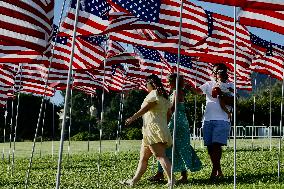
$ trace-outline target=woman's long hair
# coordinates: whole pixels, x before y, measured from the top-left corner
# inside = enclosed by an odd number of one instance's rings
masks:
[[[146,77],[146,81],[151,84],[153,88],[157,90],[158,94],[158,95],[162,96],[167,99],[168,99],[168,95],[166,91],[167,90],[165,90],[160,78],[156,75],[152,74],[152,75]]]
[[[184,87],[184,79],[183,75],[179,75],[178,90],[182,90]],[[173,82],[176,83],[177,73],[173,73],[168,76],[168,80],[169,82]]]

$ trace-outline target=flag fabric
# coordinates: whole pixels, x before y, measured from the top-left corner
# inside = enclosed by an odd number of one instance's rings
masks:
[[[110,33],[110,39],[130,44],[142,46],[158,50],[178,53],[179,28],[180,18],[180,1],[161,0],[157,1],[140,1],[143,3],[137,3],[131,0],[109,0],[118,6],[120,6],[121,11],[129,12],[140,19],[149,23],[149,25],[155,25],[156,27],[143,28],[143,27],[131,30],[123,30]],[[183,9],[182,29],[181,40],[181,46],[182,50],[197,49],[201,51],[206,51],[206,44],[203,43],[208,36],[208,31],[207,16],[204,9],[189,2],[185,2]]]
[[[110,0],[112,6],[117,4],[116,8],[120,7],[121,12],[129,12],[143,21],[147,22],[152,26],[148,28],[142,27],[142,29],[149,29],[158,30],[160,28],[168,33],[170,37],[175,37],[176,41],[178,41],[179,28],[180,22],[180,11],[181,1],[163,0],[153,0],[141,1],[137,2],[133,0]],[[186,47],[194,46],[208,36],[207,22],[207,18],[204,9],[193,4],[189,2],[185,2],[183,6],[182,35],[182,44]]]
[[[41,52],[44,52],[48,46],[49,38],[51,34],[52,28],[53,18],[54,0],[23,0],[19,1],[1,0],[0,3],[0,39],[16,45],[24,47]]]
[[[210,31],[211,35],[206,41],[208,48],[208,53],[199,53],[199,61],[203,62],[214,63],[222,63],[226,64],[229,69],[233,71],[234,67],[233,63],[234,61],[234,23],[233,18],[214,13],[207,11],[208,15],[212,18],[213,25],[209,28],[213,31]],[[238,24],[237,27],[236,50],[237,54],[237,71],[238,77],[243,77],[250,81],[251,70],[250,72],[249,67],[251,63],[253,55],[250,38],[250,34],[246,27]]]
[[[149,49],[141,46],[134,46],[134,50],[135,52],[138,56],[140,60],[140,67],[141,71],[140,76],[141,78],[145,78],[145,77],[150,75],[153,74],[160,76],[162,77],[160,78],[166,78],[162,76],[166,76],[169,75],[172,71],[171,65],[169,65],[167,61],[166,62],[162,55],[158,50]]]
[[[35,64],[22,64],[21,67],[22,67],[17,73],[15,80],[15,88],[17,92],[19,92],[27,94],[31,94],[39,96],[54,96],[54,88],[47,85],[46,87],[45,83],[46,85],[46,77],[43,77],[43,74],[39,71],[42,69],[43,65]]]
[[[252,71],[268,75],[279,80],[283,80],[284,66],[284,48],[283,46],[274,44],[257,36],[253,34],[251,34],[251,39],[254,46],[255,56],[253,60],[251,65],[251,69]]]
[[[192,86],[192,87],[197,88],[204,84],[204,83],[213,79],[212,77],[212,73],[213,67],[214,64],[206,62],[201,62],[197,60],[192,60],[192,58],[187,56],[181,55],[180,64],[180,72],[184,77],[185,82],[186,82]],[[238,76],[237,81],[237,88],[239,89],[246,90],[250,90],[252,89],[251,85],[251,81]],[[169,53],[165,53],[165,58],[172,66],[176,67],[176,63],[178,58],[176,54]],[[228,73],[229,77],[228,81],[233,83],[234,79],[234,75],[233,72],[229,70]]]
[[[127,91],[135,89],[139,89],[141,84],[140,79],[137,79],[128,74],[129,70],[129,64],[115,64],[117,65],[112,65],[111,70],[112,74],[111,75],[111,79],[108,81],[107,82],[108,87],[110,90],[121,91]]]
[[[103,75],[99,75],[97,71],[94,75],[94,73],[91,72],[93,71],[81,70],[77,70],[74,75],[73,88],[76,89],[83,91],[85,93],[90,94],[94,94],[97,88],[98,89],[102,89],[103,85]]]
[[[76,37],[75,44],[73,62],[72,67],[73,65],[73,69],[93,69],[101,66],[105,58],[105,52],[104,48],[102,44],[105,40],[106,39],[102,36],[90,36],[86,37]],[[71,38],[69,37],[62,37],[60,36],[56,38],[57,42],[57,43],[54,49],[54,53],[53,57],[52,62],[54,68],[63,69],[68,69],[70,60],[71,48],[72,44],[71,43]]]
[[[110,10],[110,7],[106,1],[107,0],[83,0],[85,1],[80,1],[79,13],[78,17],[77,30],[77,35],[89,35],[100,34],[104,32],[105,30],[109,25],[108,15]],[[73,34],[74,27],[74,23],[76,10],[76,6],[77,0],[72,0],[66,16],[62,24],[62,32],[60,33],[66,34],[70,36]]]
[[[109,40],[107,44],[108,48],[107,49],[107,57],[105,61],[106,61],[106,65],[116,65],[120,63],[133,64],[139,64],[139,62],[135,54],[136,53],[131,53],[127,52],[125,48],[118,42],[117,41]]]
[[[282,0],[199,0],[202,1],[214,3],[223,4],[225,5],[236,6],[244,8],[260,9],[269,10],[284,10],[284,1]]]
[[[23,46],[15,45],[17,44],[12,44],[6,41],[0,40],[0,63],[12,63],[16,64],[23,63],[42,63],[41,60],[43,57],[42,53],[39,52],[28,48]]]
[[[262,10],[246,8],[245,8],[238,13],[240,25],[241,24],[249,26],[261,28],[272,31],[282,34],[284,34],[284,10],[280,11]]]
[[[17,67],[19,66],[9,64],[5,63],[7,64],[0,64],[0,107],[4,107],[6,104],[10,96],[10,94],[13,94],[13,87],[15,83],[15,76],[18,68]]]

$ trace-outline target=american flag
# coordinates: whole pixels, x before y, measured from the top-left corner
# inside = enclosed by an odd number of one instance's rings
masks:
[[[77,37],[75,41],[75,45],[73,62],[72,67],[73,65],[73,69],[93,69],[101,66],[105,58],[105,52],[104,48],[102,44],[106,39],[102,36],[90,36],[86,37]],[[71,38],[69,37],[65,37],[59,36],[61,37],[57,37],[57,43],[55,47],[53,58],[52,66],[56,68],[64,69],[68,69],[69,61],[70,63],[71,45]]]
[[[107,0],[84,0],[80,1],[80,9],[78,17],[77,30],[77,35],[87,35],[100,34],[104,32],[105,30],[109,25],[108,15],[110,10],[110,7],[106,1]],[[77,0],[72,0],[65,19],[62,24],[62,29],[63,27],[62,33],[64,33],[70,35],[73,33],[74,27],[75,13]]]
[[[235,6],[237,6],[245,8],[261,9],[268,10],[284,10],[284,1],[282,0],[199,0],[202,1],[216,3],[221,4]]]
[[[188,83],[193,83],[192,80],[194,77],[195,79],[195,75],[193,71],[192,62],[192,58],[189,56],[181,55],[180,57],[180,61],[179,65],[180,73],[185,76],[184,77],[185,81],[190,82]],[[170,53],[166,52],[164,56],[167,62],[174,68],[174,72],[178,71],[177,70],[177,67],[178,55],[173,53]]]
[[[139,88],[140,83],[137,83],[137,80],[130,75],[128,73],[128,69],[126,64],[114,64],[116,65],[108,66],[106,68],[106,84],[109,90],[118,91],[126,91]]]
[[[140,77],[144,78],[152,74],[156,74],[156,75],[160,76],[165,79],[166,77],[164,76],[166,76],[172,72],[172,68],[170,64],[164,59],[162,54],[160,51],[151,49],[145,48],[141,46],[134,46],[134,50],[137,55],[139,56],[140,62],[141,72]]]
[[[116,65],[120,63],[133,64],[139,64],[139,60],[137,58],[135,53],[129,53],[119,42],[110,40],[108,42],[106,65]]]
[[[151,29],[156,32],[152,32],[147,28],[136,28],[140,30],[126,30],[118,32],[118,31],[111,34],[110,39],[123,42],[155,49],[158,50],[173,52],[177,52],[178,46],[178,40],[180,17],[180,1],[174,1],[166,0],[156,1],[150,0],[137,2],[132,0],[112,0],[113,3],[121,6],[121,8],[129,12],[137,17],[158,27],[162,28],[166,32],[162,32],[156,28]],[[195,48],[204,49],[204,44],[203,46],[204,39],[208,37],[207,15],[203,9],[189,2],[185,2],[183,7],[182,36],[181,35],[182,43],[181,49],[189,49],[195,46]]]
[[[94,94],[96,89],[102,89],[103,85],[104,87],[102,80],[103,82],[103,75],[97,72],[95,72],[84,70],[77,70],[74,75],[73,88],[76,89],[80,90],[88,94]]]
[[[256,27],[261,28],[272,31],[282,34],[284,34],[284,8],[283,11],[261,10],[248,8],[247,8],[245,8],[239,12],[239,20],[240,24]]]
[[[172,36],[178,36],[179,31],[180,19],[180,9],[181,3],[180,1],[162,0],[141,0],[137,1],[131,0],[109,0],[117,5],[121,6],[122,11],[127,12],[127,11],[144,21],[150,24],[159,27],[157,28],[152,27],[153,30],[159,30],[159,28],[168,32]],[[207,21],[206,15],[203,9],[189,2],[184,3],[183,12],[182,35],[182,43],[186,46],[190,46],[194,45],[198,43],[202,40],[207,37],[208,33],[206,25]],[[141,28],[146,29],[151,29],[149,28]]]
[[[251,34],[251,38],[253,45],[255,53],[255,56],[251,65],[251,69],[252,71],[268,75],[272,77],[276,78],[280,80],[283,80],[284,67],[284,48],[283,46],[274,44],[259,37],[253,34]]]
[[[0,107],[4,107],[6,104],[9,97],[10,97],[9,94],[13,94],[13,87],[15,83],[15,76],[17,71],[17,67],[19,66],[5,63],[7,64],[0,64]]]
[[[43,65],[35,64],[21,64],[22,67],[18,72],[15,79],[15,87],[17,91],[23,93],[27,94],[31,94],[39,96],[54,96],[54,92],[55,92],[54,88],[49,86],[46,86],[46,91],[45,89],[46,79],[41,72],[40,69],[42,69]]]
[[[214,63],[225,63],[230,70],[234,69],[233,61],[234,63],[234,25],[233,18],[225,16],[215,13],[210,13],[208,10],[208,14],[212,16],[213,20],[212,35],[206,40],[208,47],[208,53],[201,53],[199,61],[203,62]],[[249,65],[250,65],[253,57],[253,53],[252,51],[249,31],[244,26],[237,24],[237,38],[236,42],[237,62],[237,71],[238,77],[242,77],[247,80],[250,80],[250,76],[251,72],[249,69]]]
[[[9,42],[9,43],[35,50],[40,52],[44,52],[48,48],[48,44],[52,29],[53,18],[54,0],[23,0],[19,1],[1,0],[0,3],[0,39]]]
[[[6,41],[0,40],[0,63],[12,63],[16,64],[23,63],[41,63],[42,55],[43,54],[39,52],[28,48],[23,46],[20,46],[15,44],[11,44],[11,43]]]

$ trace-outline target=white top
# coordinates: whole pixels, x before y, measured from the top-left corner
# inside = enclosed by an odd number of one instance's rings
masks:
[[[206,107],[203,119],[203,121],[218,120],[230,121],[226,112],[224,111],[223,110],[220,105],[219,98],[213,98],[212,95],[212,90],[216,85],[217,84],[216,81],[211,81],[207,82],[201,86],[199,87],[206,96]],[[232,86],[232,83],[228,83],[228,85]]]
[[[219,86],[220,90],[224,93],[230,96],[232,96],[235,94],[228,89],[231,88],[233,89],[234,85],[233,87],[233,83],[229,82],[223,83],[225,82],[217,82],[217,86]]]

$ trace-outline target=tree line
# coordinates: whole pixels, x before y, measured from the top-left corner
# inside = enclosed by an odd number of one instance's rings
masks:
[[[102,109],[101,90],[97,90],[97,94],[93,97],[78,91],[72,92],[72,102],[68,105],[72,105],[71,112],[71,117],[69,111],[66,127],[66,137],[68,137],[68,128],[70,125],[71,137],[72,140],[99,140],[100,129],[103,130],[102,140],[115,139],[119,137],[122,139],[140,139],[142,136],[141,132],[142,120],[140,119],[129,127],[124,126],[124,120],[129,117],[139,109],[144,97],[148,94],[144,91],[138,90],[129,91],[124,93],[122,121],[119,126],[119,116],[121,97],[121,92],[113,92],[105,93],[104,110],[104,122],[99,122]],[[252,118],[254,110],[254,97],[255,99],[255,125],[269,126],[270,122],[270,110],[271,112],[271,124],[274,126],[279,126],[281,117],[280,113],[281,109],[281,82],[275,82],[271,88],[267,87],[257,90],[246,97],[239,97],[237,105],[237,125],[246,126],[252,125]],[[17,119],[18,123],[17,130],[17,141],[24,141],[33,139],[37,122],[41,102],[41,98],[36,96],[21,94],[20,99],[19,110]],[[59,140],[61,124],[57,113],[63,108],[63,104],[55,106],[48,100],[46,100],[42,118],[45,117],[44,122],[41,119],[38,138],[43,137],[44,140]],[[5,108],[0,108],[0,139],[4,142],[4,128],[5,130],[5,142],[9,141],[10,134],[12,130],[12,140],[14,136],[14,128],[16,123],[17,99],[7,101],[7,113],[5,118]],[[186,112],[188,117],[190,128],[192,129],[195,121],[197,127],[202,127],[202,112],[205,108],[205,97],[201,95],[196,96],[187,92],[186,99]],[[90,116],[90,106],[96,107],[96,115]],[[270,88],[272,96],[270,103]],[[41,132],[43,126],[43,136]]]

